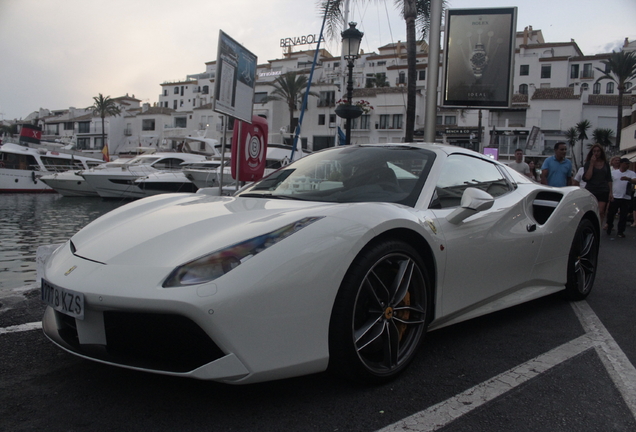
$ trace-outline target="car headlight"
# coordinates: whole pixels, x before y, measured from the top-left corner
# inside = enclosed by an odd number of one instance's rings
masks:
[[[323,217],[307,217],[276,230],[244,241],[214,252],[179,266],[171,273],[162,285],[165,288],[188,286],[206,283],[214,280],[222,276],[254,256]]]

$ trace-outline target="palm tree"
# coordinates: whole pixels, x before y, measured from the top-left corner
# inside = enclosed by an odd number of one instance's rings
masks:
[[[622,51],[616,52],[612,51],[608,60],[601,61],[605,66],[605,71],[597,67],[595,69],[604,74],[595,81],[598,82],[604,79],[608,79],[613,81],[617,84],[618,94],[618,104],[616,141],[616,145],[620,148],[622,123],[623,103],[623,98],[626,88],[626,83],[636,78],[636,53]]]
[[[605,147],[606,148],[611,145],[611,138],[613,138],[614,134],[613,130],[606,128],[597,128],[593,130],[592,135],[594,142]]]
[[[578,134],[578,139],[581,143],[581,162],[583,165],[583,141],[587,139],[588,139],[587,133],[586,133],[589,128],[591,127],[591,123],[587,120],[582,120],[575,125],[576,130]]]
[[[262,103],[264,104],[270,101],[283,101],[287,104],[289,111],[289,131],[292,137],[292,142],[294,132],[292,127],[294,116],[294,112],[302,101],[307,88],[308,78],[306,75],[297,74],[296,72],[291,71],[277,77],[273,82],[265,84],[274,87],[273,92],[265,98]],[[319,96],[316,92],[309,92],[309,95],[315,96]]]
[[[575,170],[579,169],[578,168],[576,161],[574,148],[578,139],[578,132],[576,128],[577,127],[570,127],[565,133],[566,140],[572,150],[572,154],[574,162]]]
[[[427,36],[430,25],[430,14],[431,0],[394,0],[396,5],[400,8],[406,24],[407,68],[407,99],[405,133],[405,142],[412,142],[414,135],[416,111],[416,82],[417,78],[416,63],[416,27],[419,27],[420,33],[423,39]],[[342,7],[345,0],[320,0],[321,15],[327,11],[328,33],[332,38],[337,35],[336,28],[340,28],[343,22]],[[446,3],[444,0],[442,2],[444,8]],[[438,59],[433,59],[434,62],[438,62]],[[357,0],[360,1],[371,1],[369,0]]]
[[[104,97],[101,93],[97,97],[93,97],[94,103],[92,107],[93,111],[93,115],[101,117],[102,131],[102,150],[106,144],[105,137],[105,116],[116,116],[121,114],[121,109],[117,105],[115,101],[108,96]]]

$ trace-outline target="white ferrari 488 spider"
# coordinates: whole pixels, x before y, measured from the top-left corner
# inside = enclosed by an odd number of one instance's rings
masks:
[[[488,157],[454,146],[418,144],[341,146],[312,154],[277,171],[231,197],[210,196],[204,193],[160,195],[132,202],[92,222],[54,252],[46,263],[42,283],[42,299],[49,305],[43,319],[43,331],[55,344],[83,358],[138,370],[239,384],[278,379],[329,370],[345,377],[366,382],[382,382],[396,377],[414,358],[426,332],[562,290],[571,299],[584,299],[592,288],[596,272],[600,226],[596,199],[579,187],[552,188],[538,184]]]

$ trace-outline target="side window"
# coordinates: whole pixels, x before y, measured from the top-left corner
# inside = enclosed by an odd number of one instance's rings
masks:
[[[456,207],[460,205],[462,195],[466,188],[471,187],[475,187],[485,191],[494,197],[500,196],[510,191],[511,187],[495,164],[480,159],[465,155],[459,154],[448,156],[444,163],[441,174],[437,182],[436,189],[430,207],[438,209]]]

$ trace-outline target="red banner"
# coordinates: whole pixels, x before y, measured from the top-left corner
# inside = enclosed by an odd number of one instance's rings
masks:
[[[252,117],[252,124],[247,123],[239,120],[235,120],[233,132],[231,152],[231,174],[234,179],[238,178],[236,172],[238,167],[239,175],[238,181],[255,181],[262,178],[266,164],[266,157],[268,134],[268,127],[267,120],[256,115]]]
[[[40,128],[36,126],[26,124],[22,126],[20,133],[19,142],[24,142],[28,143],[39,144],[41,139],[42,132]]]

